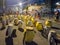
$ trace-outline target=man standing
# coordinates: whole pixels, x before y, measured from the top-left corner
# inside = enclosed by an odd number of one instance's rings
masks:
[[[58,2],[57,1],[56,6],[57,6],[55,10],[54,9],[55,19],[57,21],[59,21],[60,9],[60,3]]]

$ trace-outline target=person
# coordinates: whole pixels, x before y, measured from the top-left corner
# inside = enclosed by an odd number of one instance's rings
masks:
[[[34,29],[33,25],[31,21],[29,21],[26,27],[26,31],[24,31],[23,43],[23,45],[28,45],[26,44],[31,45],[29,44],[33,41],[36,31]]]
[[[4,14],[2,17],[2,29],[5,29],[6,25],[6,19]]]
[[[56,17],[55,21],[59,21],[59,10],[58,10],[56,11],[55,12],[55,19]]]
[[[59,21],[60,9],[60,2],[57,2],[56,4],[56,8],[54,9],[55,17],[55,21]]]

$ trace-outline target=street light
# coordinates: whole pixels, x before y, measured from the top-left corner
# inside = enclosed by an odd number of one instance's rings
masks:
[[[23,3],[20,2],[18,5],[19,5],[18,8],[20,13],[22,13]]]
[[[20,6],[22,6],[22,3],[19,3]]]
[[[6,0],[3,0],[3,13],[5,13],[5,8],[6,4],[5,6]]]

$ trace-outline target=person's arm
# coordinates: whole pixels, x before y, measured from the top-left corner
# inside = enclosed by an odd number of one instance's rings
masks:
[[[55,14],[56,15],[59,13],[56,11]]]
[[[54,14],[57,15],[58,14],[58,10],[56,9],[54,9]]]

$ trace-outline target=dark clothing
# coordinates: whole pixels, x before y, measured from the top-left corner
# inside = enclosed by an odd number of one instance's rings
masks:
[[[59,16],[56,16],[56,19],[59,20]]]
[[[59,20],[59,16],[60,14],[58,9],[55,13],[57,14],[55,14],[56,16],[56,20]]]

